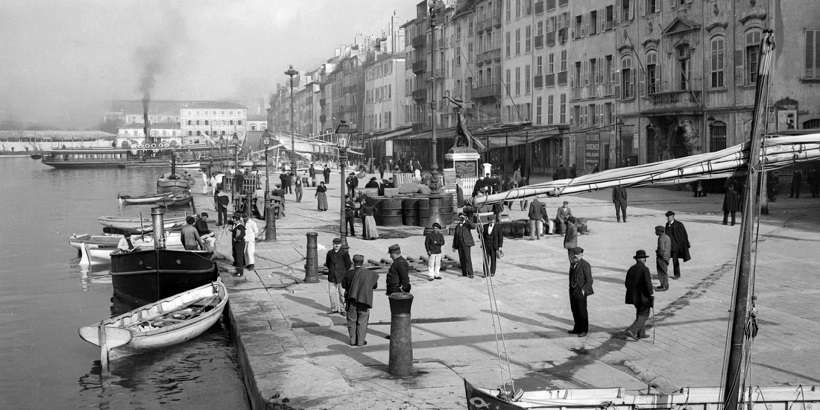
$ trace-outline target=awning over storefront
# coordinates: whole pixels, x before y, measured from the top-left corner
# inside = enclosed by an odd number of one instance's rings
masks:
[[[381,134],[377,134],[367,138],[368,142],[382,141],[389,140],[408,134],[412,132],[412,127],[406,127],[399,129],[395,130]]]

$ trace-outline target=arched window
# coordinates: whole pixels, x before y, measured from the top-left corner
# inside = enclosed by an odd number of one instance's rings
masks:
[[[727,128],[726,123],[719,121],[715,121],[710,124],[709,128],[710,142],[710,152],[718,151],[726,148],[726,136]]]
[[[711,60],[710,64],[711,68],[711,88],[724,88],[724,54],[725,42],[723,36],[717,36],[711,39]]]
[[[646,68],[646,72],[647,94],[655,94],[658,90],[658,81],[657,58],[657,52],[653,50],[647,53],[646,58],[647,64]]]
[[[691,51],[688,44],[681,44],[676,49],[678,65],[679,90],[688,90],[690,85],[689,74]]]
[[[747,32],[745,36],[745,40],[746,47],[745,52],[746,74],[746,84],[755,84],[757,79],[760,54],[761,30],[755,29]]]
[[[621,79],[622,95],[622,99],[628,99],[634,97],[634,72],[632,66],[632,60],[631,56],[625,56],[621,61]]]

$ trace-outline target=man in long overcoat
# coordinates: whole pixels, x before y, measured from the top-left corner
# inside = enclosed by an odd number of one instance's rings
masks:
[[[331,307],[330,313],[336,313],[345,314],[343,293],[341,285],[345,275],[350,268],[352,264],[350,257],[346,249],[341,248],[342,243],[341,238],[333,238],[333,248],[327,252],[325,265],[328,270],[328,291]]]
[[[530,204],[528,214],[530,233],[529,240],[540,239],[542,232],[542,222],[548,221],[545,205],[539,201],[536,196]],[[549,226],[547,222],[545,226]]]
[[[583,259],[584,250],[580,247],[576,247],[571,250],[572,256],[569,273],[569,293],[570,305],[573,317],[574,327],[567,333],[575,334],[579,337],[584,337],[587,335],[589,326],[588,320],[587,301],[587,297],[593,294],[591,270],[590,264]]]
[[[462,272],[462,276],[473,278],[474,274],[471,256],[471,247],[475,245],[471,231],[474,227],[474,224],[467,219],[461,212],[454,231],[452,248],[458,252],[460,266]]]
[[[680,279],[680,263],[678,259],[682,259],[685,262],[691,259],[690,252],[690,244],[687,232],[683,224],[675,219],[675,213],[671,211],[666,212],[667,221],[665,228],[666,234],[670,237],[672,246],[671,251],[671,257],[673,264],[673,279]]]
[[[409,265],[406,259],[402,256],[400,246],[397,244],[393,244],[388,249],[388,253],[393,261],[386,276],[386,293],[389,297],[392,293],[403,292],[409,292],[411,289],[411,285],[409,281]]]
[[[634,340],[647,337],[645,331],[645,325],[654,302],[653,289],[650,273],[645,264],[648,256],[644,250],[638,250],[634,258],[637,262],[630,267],[627,273],[625,281],[626,292],[625,299],[625,304],[632,304],[636,310],[636,320],[626,329],[625,334],[629,337]]]
[[[489,260],[489,267],[490,271],[485,273],[485,275],[489,273],[490,276],[494,276],[496,269],[496,265],[497,259],[501,251],[503,244],[503,236],[502,229],[499,223],[499,218],[497,213],[492,221],[484,226],[482,234],[482,243],[483,249]]]
[[[350,345],[359,346],[363,346],[367,344],[366,339],[369,316],[369,311],[373,305],[373,291],[377,286],[378,274],[370,270],[363,269],[364,256],[359,254],[353,255],[353,262],[354,268],[348,271],[343,279],[342,286],[345,290],[345,297],[347,313],[347,324],[349,335],[349,341]]]
[[[615,186],[612,191],[612,201],[614,205],[617,220],[619,223],[623,219],[624,224],[626,221],[627,197],[627,192],[625,187],[619,186]]]
[[[723,213],[723,225],[726,225],[731,214],[731,226],[735,226],[736,217],[736,213],[739,209],[740,205],[740,196],[734,183],[731,180],[727,185],[722,207]]]

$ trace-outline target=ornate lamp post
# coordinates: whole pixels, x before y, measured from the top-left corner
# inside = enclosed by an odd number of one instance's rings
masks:
[[[291,170],[295,176],[296,172],[296,162],[295,145],[294,122],[294,113],[293,90],[293,77],[299,73],[295,70],[291,64],[285,74],[289,76],[290,92],[290,122],[291,144]]]
[[[276,234],[275,219],[272,212],[271,198],[269,196],[269,176],[268,153],[272,140],[269,131],[265,130],[263,138],[263,142],[265,149],[265,162],[266,180],[264,197],[265,217],[266,224],[265,233],[265,240],[276,240]]]
[[[346,195],[345,190],[346,186],[345,181],[345,167],[347,159],[347,151],[349,143],[350,134],[356,130],[351,130],[345,121],[341,121],[336,128],[335,133],[337,136],[337,147],[339,151],[340,175],[340,236],[342,240],[342,246],[347,248],[347,229],[345,209],[345,203]]]
[[[267,205],[269,194],[269,174],[268,155],[268,151],[271,144],[271,137],[269,132],[266,129],[263,136],[263,140],[265,159],[265,168],[266,174],[264,200]]]
[[[233,144],[234,152],[234,173],[232,182],[231,187],[232,185],[231,202],[234,206],[234,210],[236,213],[237,209],[235,199],[237,189],[236,184],[238,173],[238,155],[239,139],[236,133],[234,133],[231,142]]]

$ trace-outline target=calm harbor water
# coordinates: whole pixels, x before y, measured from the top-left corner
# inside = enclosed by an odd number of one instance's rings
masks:
[[[136,194],[155,192],[155,181],[162,169],[55,170],[29,158],[0,158],[0,171],[3,208],[0,217],[0,374],[0,409],[84,408],[137,409],[247,409],[248,405],[239,373],[235,350],[225,329],[218,325],[194,341],[170,348],[113,362],[110,376],[100,377],[98,349],[78,338],[77,328],[109,316],[112,308],[112,288],[108,271],[84,272],[77,266],[77,251],[68,245],[67,238],[71,233],[102,232],[95,218],[102,215],[151,215],[147,207],[126,208],[121,213],[116,202],[117,192]]]

